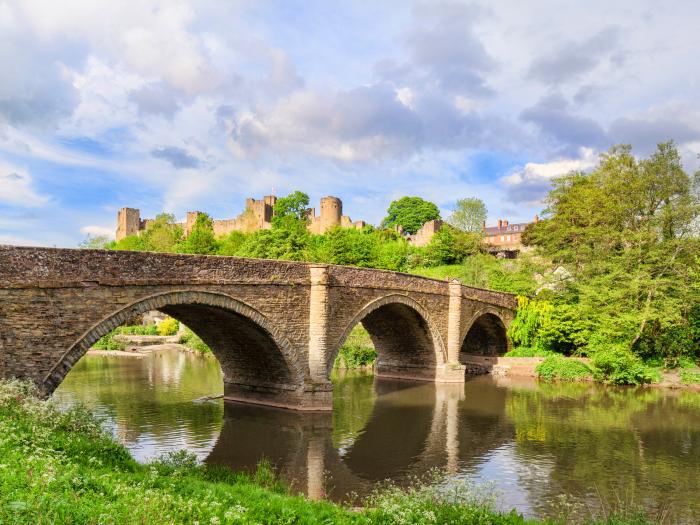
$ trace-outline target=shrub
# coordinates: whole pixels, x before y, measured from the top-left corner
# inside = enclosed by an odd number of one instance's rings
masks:
[[[348,337],[345,343],[340,349],[334,364],[334,368],[344,368],[351,369],[372,366],[376,360],[377,354],[368,333],[361,325],[356,325]]]
[[[519,347],[504,354],[504,357],[546,357],[559,355],[554,352],[537,348],[527,347]]]
[[[583,362],[573,359],[568,359],[559,355],[554,355],[548,357],[536,367],[536,372],[540,378],[548,381],[553,381],[557,380],[564,381],[576,381],[590,378],[592,374],[591,368]]]
[[[101,338],[91,346],[95,349],[114,351],[118,351],[126,349],[126,344],[113,339],[117,334],[116,330],[113,330]]]
[[[620,344],[608,344],[607,346],[599,345],[593,348],[592,356],[594,378],[599,381],[611,384],[630,385],[637,385],[659,381],[659,372],[650,367],[645,365],[638,356],[633,354]]]
[[[695,370],[682,369],[680,373],[680,379],[682,383],[687,384],[696,384],[700,385],[700,372]]]
[[[172,318],[166,318],[157,325],[157,330],[159,335],[164,336],[169,336],[176,335],[178,331],[179,327],[179,323],[176,319]]]
[[[210,353],[211,349],[204,343],[200,337],[195,334],[192,330],[185,326],[183,333],[179,341],[179,343],[191,349],[200,353]]]

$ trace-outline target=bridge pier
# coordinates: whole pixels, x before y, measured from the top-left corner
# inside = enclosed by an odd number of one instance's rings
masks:
[[[462,284],[456,279],[449,283],[448,323],[447,340],[447,361],[436,370],[436,381],[447,383],[462,383],[465,381],[466,367],[459,362],[459,355],[461,347],[462,315]]]

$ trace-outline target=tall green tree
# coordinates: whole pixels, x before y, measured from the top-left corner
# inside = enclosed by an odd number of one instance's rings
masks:
[[[382,226],[386,228],[391,228],[398,225],[402,227],[405,231],[412,234],[416,233],[424,223],[431,220],[440,219],[440,213],[438,207],[433,203],[425,200],[419,197],[412,197],[406,196],[391,202],[387,211],[387,215],[382,222]]]
[[[274,215],[272,221],[273,227],[298,227],[298,223],[306,224],[308,220],[307,216],[309,203],[309,197],[306,193],[299,191],[295,191],[284,197],[277,199],[273,211]]]
[[[698,196],[698,175],[691,176],[683,170],[678,153],[672,142],[660,144],[655,153],[646,159],[638,160],[632,153],[630,146],[616,146],[602,156],[596,168],[590,173],[572,173],[557,179],[546,201],[545,220],[530,226],[524,236],[524,242],[538,246],[543,254],[568,267],[574,277],[569,284],[570,301],[576,304],[578,315],[593,321],[600,338],[624,343],[635,349],[651,324],[664,329],[688,322],[689,309],[700,302],[700,297],[692,279],[697,275],[698,239],[693,227],[700,216],[700,200]]]
[[[487,209],[485,204],[481,199],[470,197],[458,200],[453,211],[448,220],[449,224],[463,231],[468,232],[479,233],[483,232],[483,227],[487,217]]]
[[[141,235],[147,250],[159,252],[174,252],[178,243],[182,241],[183,233],[182,225],[176,224],[174,214],[163,213],[156,216],[156,218],[149,224]]]
[[[183,253],[196,254],[212,254],[216,253],[217,247],[217,242],[214,235],[212,219],[207,213],[201,213],[197,215],[194,225],[191,230],[183,242],[181,243],[179,251]]]

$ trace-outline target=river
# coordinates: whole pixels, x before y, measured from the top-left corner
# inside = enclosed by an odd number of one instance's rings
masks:
[[[349,374],[336,378],[333,414],[309,414],[220,401],[193,402],[200,397],[222,393],[222,377],[216,358],[169,349],[137,357],[84,356],[53,395],[64,406],[82,402],[104,419],[107,426],[139,461],[147,461],[171,450],[188,449],[203,461],[249,470],[263,457],[268,458],[297,491],[346,502],[351,495],[366,496],[381,480],[390,479],[401,485],[439,468],[449,479],[471,480],[495,492],[501,509],[515,508],[529,517],[555,517],[567,508],[580,515],[618,501],[645,506],[652,515],[663,514],[674,523],[700,523],[700,397],[699,393],[646,388],[616,388],[587,384],[542,384],[530,379],[510,380],[481,376],[460,386],[380,379],[367,374]]]

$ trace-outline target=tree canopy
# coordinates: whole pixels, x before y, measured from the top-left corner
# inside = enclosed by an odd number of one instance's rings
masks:
[[[424,223],[431,220],[440,219],[440,213],[438,207],[433,203],[425,200],[419,197],[410,197],[406,196],[391,202],[387,211],[387,215],[382,222],[382,226],[386,228],[391,228],[398,225],[402,227],[408,233],[413,234],[417,232]]]
[[[485,203],[479,198],[470,197],[458,200],[455,207],[448,220],[449,224],[463,231],[468,232],[479,233],[483,231],[483,227],[487,217],[487,209]]]

